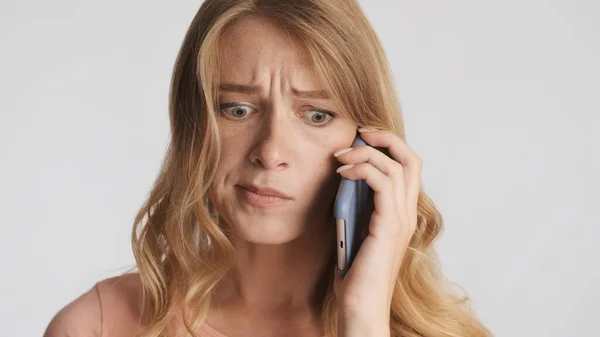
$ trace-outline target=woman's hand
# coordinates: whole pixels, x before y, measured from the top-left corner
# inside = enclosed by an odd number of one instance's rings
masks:
[[[417,204],[421,183],[422,161],[399,136],[391,132],[373,130],[359,129],[362,138],[371,146],[387,148],[390,157],[372,147],[364,146],[339,150],[334,154],[343,165],[337,171],[345,178],[353,180],[364,179],[374,191],[374,201],[375,209],[371,217],[367,236],[361,246],[351,267],[343,279],[336,275],[335,290],[339,305],[339,336],[370,336],[377,337],[390,336],[389,323],[392,295],[402,260],[417,224]]]

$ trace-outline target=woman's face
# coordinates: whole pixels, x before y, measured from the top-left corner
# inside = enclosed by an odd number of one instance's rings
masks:
[[[220,47],[220,83],[219,98],[220,110],[218,119],[222,151],[217,173],[210,190],[210,200],[234,235],[240,239],[256,243],[275,244],[292,241],[308,231],[319,233],[324,226],[334,226],[331,204],[336,193],[339,176],[334,170],[339,166],[333,154],[336,150],[350,146],[356,134],[356,124],[342,117],[342,105],[320,92],[324,88],[314,73],[307,53],[285,31],[258,17],[248,17],[235,24],[223,36]],[[279,197],[267,196],[280,193]]]

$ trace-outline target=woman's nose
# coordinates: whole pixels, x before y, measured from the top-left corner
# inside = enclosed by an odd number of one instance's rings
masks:
[[[254,131],[256,134],[256,141],[250,153],[250,161],[256,165],[260,165],[266,169],[282,170],[290,166],[293,155],[294,144],[295,140],[293,122],[290,117],[292,115],[291,108],[280,104],[272,108],[264,115],[258,128]]]

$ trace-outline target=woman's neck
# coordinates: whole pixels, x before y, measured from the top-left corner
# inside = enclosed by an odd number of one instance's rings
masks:
[[[233,267],[219,283],[213,293],[212,302],[222,308],[231,306],[269,314],[302,311],[313,311],[312,305],[315,294],[315,288],[332,258],[335,249],[334,230],[324,230],[325,226],[313,226],[314,230],[306,232],[295,240],[284,244],[274,245],[257,244],[239,239],[232,240],[236,254],[235,263]]]

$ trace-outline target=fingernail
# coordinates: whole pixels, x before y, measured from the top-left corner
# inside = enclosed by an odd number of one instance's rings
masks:
[[[344,165],[340,167],[335,171],[338,173],[339,173],[348,169],[352,168],[355,165],[353,164],[347,164],[349,165]]]
[[[359,128],[358,131],[361,132],[370,132],[375,130],[371,129],[370,129],[362,127],[363,128]]]
[[[334,156],[337,157],[342,154],[348,152],[352,150],[352,148],[344,148],[339,150],[334,153]]]

